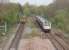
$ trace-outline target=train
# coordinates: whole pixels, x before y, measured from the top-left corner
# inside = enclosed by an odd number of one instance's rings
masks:
[[[51,22],[41,16],[36,16],[35,19],[36,17],[36,21],[45,32],[51,32]]]

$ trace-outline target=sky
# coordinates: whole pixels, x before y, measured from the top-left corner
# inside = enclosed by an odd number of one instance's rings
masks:
[[[37,6],[42,5],[47,5],[53,2],[53,0],[9,0],[12,2],[17,3],[21,3],[19,4],[23,5],[28,2],[30,5],[39,5]]]

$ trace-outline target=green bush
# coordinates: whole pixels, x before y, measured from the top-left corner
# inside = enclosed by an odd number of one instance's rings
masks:
[[[69,17],[69,14],[68,16],[69,11],[68,13],[65,9],[61,10],[57,10],[54,17],[52,18],[51,18],[53,26],[55,26],[55,27],[60,29],[64,31],[65,32],[69,32],[69,22],[68,24],[69,20],[68,21]]]
[[[16,4],[9,4],[7,5],[3,5],[3,6],[0,12],[0,19],[4,21],[10,23],[8,24],[12,24],[16,22],[17,22],[18,15],[17,17],[18,11],[18,5]]]

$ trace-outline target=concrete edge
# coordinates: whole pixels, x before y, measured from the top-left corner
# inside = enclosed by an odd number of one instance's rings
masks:
[[[16,28],[15,34],[12,35],[8,41],[6,46],[0,50],[8,50],[8,49],[12,42],[15,37],[17,31],[20,25],[20,23],[19,23]],[[13,49],[14,49],[14,48],[13,47]]]

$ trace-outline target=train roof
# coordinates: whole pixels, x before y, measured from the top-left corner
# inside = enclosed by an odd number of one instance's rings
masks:
[[[47,21],[47,23],[51,22],[41,16],[37,16],[35,17],[39,19],[37,20],[39,20],[46,23]]]
[[[36,16],[37,18],[43,22],[47,21],[41,16]]]

